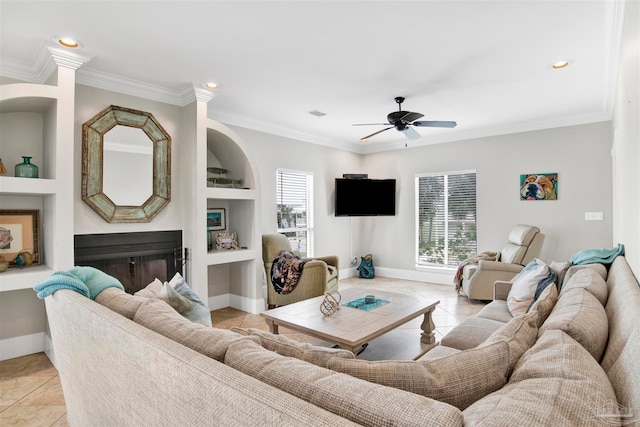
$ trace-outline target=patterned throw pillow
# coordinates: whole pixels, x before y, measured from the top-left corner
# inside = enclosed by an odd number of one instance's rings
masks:
[[[180,314],[193,322],[202,324],[206,326],[212,326],[210,311],[208,307],[189,286],[184,280],[180,273],[176,273],[171,281],[162,283],[158,278],[152,282],[145,288],[133,294],[150,298],[160,299],[166,302]]]
[[[557,280],[557,275],[549,266],[539,259],[535,258],[515,277],[507,298],[507,306],[514,317],[526,313],[528,309],[533,302],[542,292],[546,287]]]

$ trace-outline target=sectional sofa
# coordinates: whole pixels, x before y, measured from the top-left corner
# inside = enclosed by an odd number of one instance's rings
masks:
[[[556,299],[548,293],[527,314],[509,318],[497,301],[483,313],[503,314],[476,342],[463,349],[443,345],[416,361],[363,361],[344,350],[313,346],[257,330],[221,330],[189,322],[161,300],[129,295],[113,288],[102,291],[94,301],[70,290],[60,290],[45,299],[55,359],[65,398],[70,426],[100,425],[135,426],[143,425],[316,426],[368,425],[373,426],[550,425],[621,425],[640,426],[640,296],[640,288],[622,255],[604,272],[605,279],[593,269],[567,278]]]

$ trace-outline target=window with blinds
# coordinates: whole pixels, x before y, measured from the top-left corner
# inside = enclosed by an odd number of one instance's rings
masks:
[[[425,174],[417,175],[415,179],[416,203],[416,264],[424,266],[456,267],[459,262],[477,253],[476,230],[476,171],[464,171],[435,174]]]
[[[312,203],[313,197],[313,174],[306,172],[277,169],[276,177],[277,231],[286,235],[291,243],[292,249],[299,251],[302,257],[313,257],[313,207]]]

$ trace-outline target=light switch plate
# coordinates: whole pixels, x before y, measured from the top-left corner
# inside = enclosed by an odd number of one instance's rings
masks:
[[[603,219],[603,212],[585,212],[585,220],[595,220],[602,221]]]

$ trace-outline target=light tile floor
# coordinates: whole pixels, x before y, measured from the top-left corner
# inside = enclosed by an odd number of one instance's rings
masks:
[[[42,426],[51,426],[60,427],[67,426],[65,402],[57,372],[43,352],[0,362],[0,426],[19,426],[23,427]],[[438,341],[454,327],[465,319],[476,314],[485,304],[471,301],[464,297],[457,296],[452,286],[430,284],[422,282],[400,280],[377,277],[372,280],[353,278],[340,280],[340,288],[363,287],[369,288],[374,296],[377,289],[441,300],[433,315],[433,319],[436,326],[436,336]],[[385,343],[384,336],[372,342],[360,357],[372,360],[383,358],[405,358],[403,353],[389,353],[385,349],[403,347],[405,343],[415,343],[420,333],[421,318],[401,326],[395,335],[391,334]],[[211,313],[214,326],[227,329],[233,326],[269,330],[261,316],[250,314],[231,308],[225,308]],[[309,342],[320,344],[309,337],[281,328],[281,333]]]

